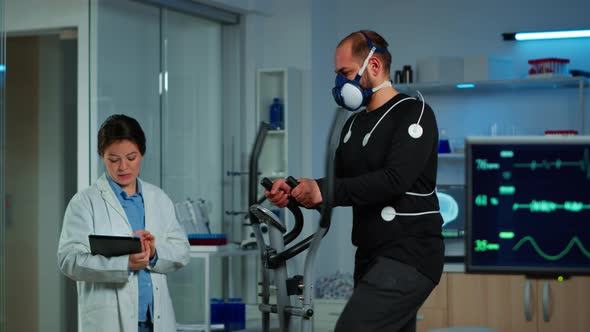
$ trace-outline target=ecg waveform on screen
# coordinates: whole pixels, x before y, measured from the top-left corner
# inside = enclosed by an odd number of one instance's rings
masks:
[[[530,242],[535,251],[542,257],[547,260],[554,261],[558,260],[562,258],[570,251],[571,251],[574,245],[577,245],[583,255],[590,259],[590,252],[585,248],[580,239],[576,236],[573,237],[568,244],[560,253],[553,255],[548,254],[543,251],[536,242],[534,238],[530,236],[524,236],[513,248],[513,250],[516,251],[526,242]]]
[[[544,200],[533,200],[529,203],[513,203],[512,210],[515,211],[521,209],[529,210],[531,212],[551,213],[557,210],[564,210],[570,212],[580,212],[584,210],[590,210],[590,204],[584,204],[583,202],[571,201],[565,201],[560,204],[560,203]]]
[[[552,168],[559,169],[567,167],[575,167],[580,168],[581,171],[584,172],[587,179],[590,179],[590,154],[588,148],[584,149],[583,157],[581,160],[573,161],[565,161],[560,159],[552,160],[544,160],[538,161],[534,160],[529,163],[514,163],[513,166],[515,168],[528,168],[533,171],[540,169],[551,170]]]

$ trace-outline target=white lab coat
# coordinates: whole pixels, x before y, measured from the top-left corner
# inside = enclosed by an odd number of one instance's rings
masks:
[[[90,253],[88,234],[130,236],[132,231],[125,212],[104,174],[91,187],[74,195],[66,210],[58,250],[58,262],[60,270],[67,276],[77,282],[78,300],[78,322],[80,332],[138,332],[138,282],[137,273],[128,273],[128,255],[108,258]],[[177,222],[173,203],[159,187],[141,181],[145,210],[145,229],[155,236],[155,244],[158,257],[157,263],[151,269],[154,306],[153,320],[155,332],[176,332],[176,322],[167,284],[166,273],[174,271],[186,265],[189,260],[189,245],[186,235]]]

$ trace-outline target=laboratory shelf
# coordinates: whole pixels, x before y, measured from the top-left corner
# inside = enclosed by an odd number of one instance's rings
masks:
[[[438,156],[439,160],[463,160],[465,156],[464,153],[439,153]]]
[[[431,94],[435,93],[480,92],[506,91],[508,89],[543,89],[580,88],[589,87],[588,79],[582,77],[560,76],[558,77],[528,78],[526,79],[500,80],[471,81],[467,82],[444,82],[401,84],[395,86],[398,91],[406,93],[413,93],[417,90],[423,93],[427,93]]]

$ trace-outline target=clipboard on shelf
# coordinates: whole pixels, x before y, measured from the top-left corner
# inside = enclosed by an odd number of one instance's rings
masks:
[[[123,236],[97,235],[88,235],[92,255],[101,255],[107,257],[118,256],[137,253],[141,253],[142,249],[140,238]]]

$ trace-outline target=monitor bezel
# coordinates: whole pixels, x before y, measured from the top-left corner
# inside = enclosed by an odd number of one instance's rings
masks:
[[[472,259],[473,242],[472,239],[472,205],[470,201],[472,196],[472,170],[471,166],[473,161],[472,148],[475,145],[494,145],[501,144],[536,145],[540,144],[569,145],[586,145],[590,146],[590,135],[572,136],[546,135],[548,136],[471,136],[465,138],[465,180],[466,200],[465,205],[466,209],[465,220],[465,272],[470,273],[513,274],[520,274],[529,275],[537,277],[550,277],[580,275],[590,275],[590,264],[587,268],[581,267],[556,269],[555,267],[549,267],[502,265],[488,266],[473,264]]]

